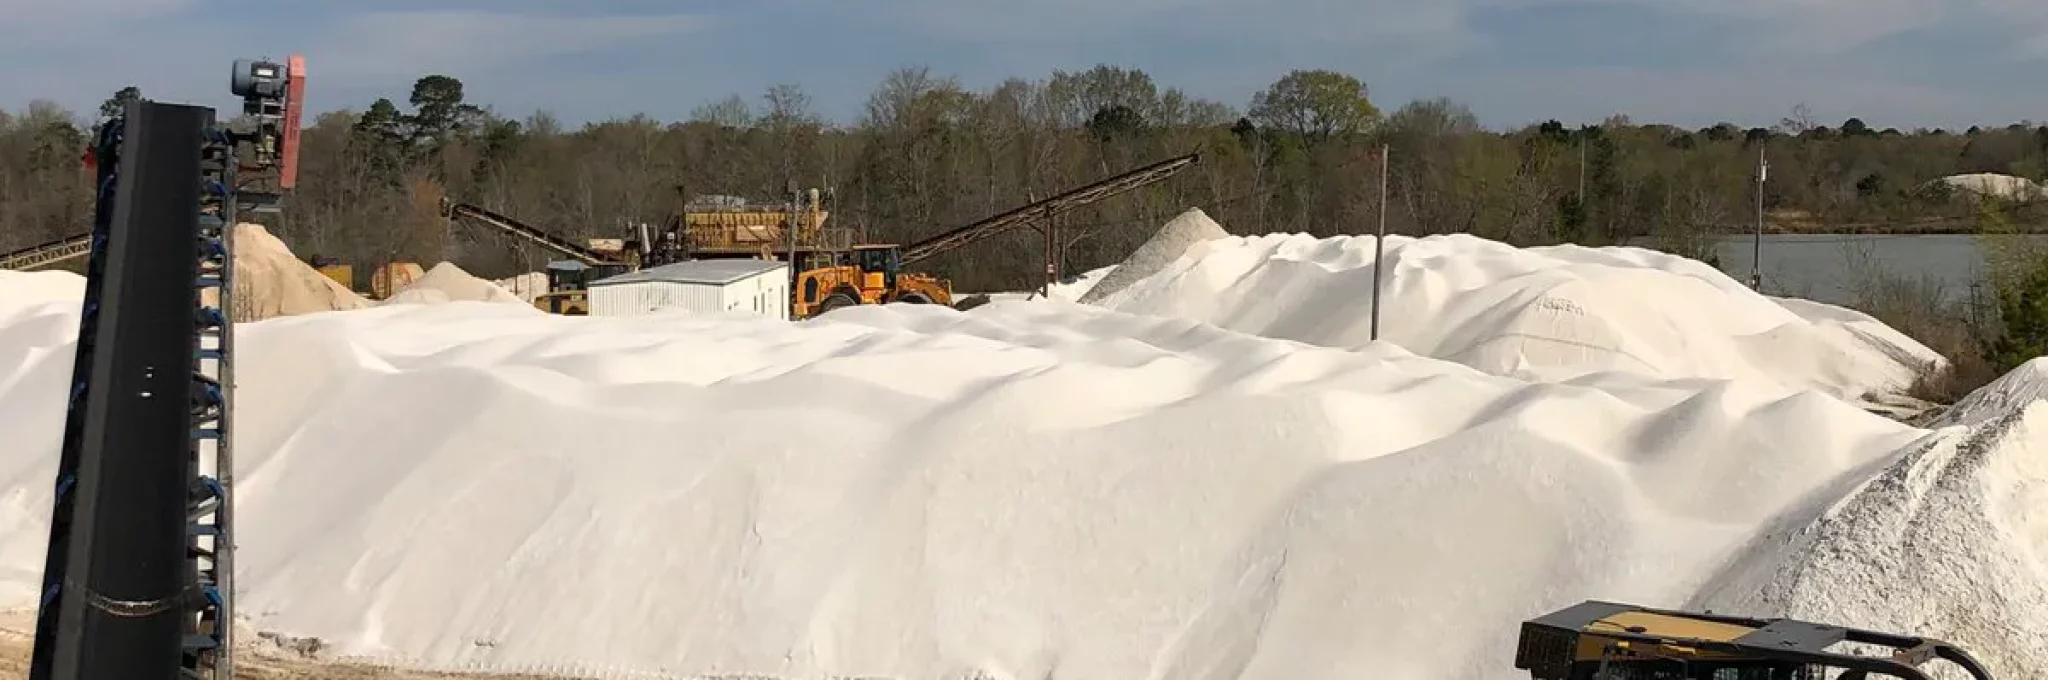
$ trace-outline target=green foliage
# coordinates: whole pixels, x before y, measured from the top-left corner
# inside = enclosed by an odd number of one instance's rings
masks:
[[[1915,190],[1914,195],[1925,203],[1936,205],[1948,204],[1956,199],[1956,189],[1951,183],[1935,181],[1925,184]]]
[[[1977,202],[1977,238],[1986,257],[1987,275],[1996,304],[1997,316],[1996,331],[1989,334],[1985,355],[1991,373],[2002,374],[2031,359],[2048,354],[2048,251],[2012,217],[2020,207],[1996,199],[1980,198]]]
[[[1579,195],[1575,193],[1560,194],[1557,200],[1557,225],[1556,234],[1581,235],[1587,233],[1588,217],[1584,204]]]
[[[1147,126],[1146,121],[1137,111],[1126,105],[1118,104],[1098,109],[1090,119],[1087,126],[1091,137],[1102,144],[1116,140],[1134,138],[1143,132]]]
[[[490,233],[421,218],[423,204],[437,192],[497,209],[573,238],[616,237],[622,223],[662,223],[681,192],[781,200],[787,182],[835,190],[831,223],[864,230],[869,239],[905,242],[1173,154],[1201,151],[1204,163],[1167,183],[1070,213],[1062,222],[1066,272],[1116,263],[1156,225],[1189,206],[1201,207],[1236,233],[1301,232],[1322,235],[1371,231],[1383,207],[1390,230],[1410,234],[1468,232],[1523,245],[1641,243],[1694,257],[1707,257],[1715,234],[1753,228],[1756,152],[1766,149],[1773,165],[1768,200],[1775,228],[1889,230],[1936,225],[1964,231],[1981,217],[1935,178],[1961,172],[2048,169],[2048,127],[2002,125],[1961,134],[1875,132],[1854,118],[1829,131],[1799,111],[1780,129],[1719,124],[1692,129],[1627,121],[1548,121],[1515,129],[1486,130],[1468,107],[1439,97],[1382,109],[1360,78],[1330,69],[1288,71],[1236,107],[1163,85],[1138,68],[1102,65],[972,88],[930,68],[900,68],[877,83],[857,120],[837,124],[819,115],[801,86],[780,83],[755,95],[718,97],[675,125],[623,111],[614,119],[569,126],[543,111],[515,120],[469,103],[470,92],[454,74],[426,74],[402,100],[379,100],[307,121],[300,189],[271,227],[298,250],[337,255],[367,267],[403,251],[418,257],[454,256],[465,269],[491,276],[536,270],[550,255]],[[19,246],[81,231],[89,216],[89,192],[75,168],[90,126],[45,103],[0,119],[0,240]],[[1043,278],[1042,236],[1025,230],[1003,241],[922,264],[967,289],[1015,288]],[[2040,212],[2007,205],[1996,212],[2014,232],[2036,227]],[[1392,146],[1387,202],[1379,200],[1380,146]]]
[[[2009,215],[2010,206],[1994,199],[1978,198],[1976,206],[1976,238],[1986,258],[1988,283],[2002,296],[2023,286],[2044,256],[2048,256]]]
[[[129,85],[120,89],[100,105],[98,113],[101,120],[110,119],[120,115],[128,103],[141,100],[142,96],[139,88],[133,85]]]
[[[443,75],[430,75],[417,80],[409,100],[416,110],[409,118],[414,143],[432,144],[441,142],[453,135],[473,131],[485,118],[482,108],[464,102],[464,88],[460,80]]]
[[[1304,137],[1313,142],[1355,134],[1368,128],[1379,116],[1378,110],[1369,99],[1366,84],[1352,76],[1331,70],[1294,70],[1254,96],[1248,116],[1259,125]]]
[[[2037,258],[2013,280],[1997,290],[2002,333],[1993,344],[1989,357],[1999,374],[2008,371],[2034,358],[2048,355],[2048,258]]]

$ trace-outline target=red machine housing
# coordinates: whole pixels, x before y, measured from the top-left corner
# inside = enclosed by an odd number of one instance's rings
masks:
[[[303,97],[305,90],[305,61],[303,56],[295,54],[288,58],[287,77],[287,95],[283,115],[279,162],[279,186],[281,190],[290,190],[295,186],[301,133],[301,121],[303,110]]]

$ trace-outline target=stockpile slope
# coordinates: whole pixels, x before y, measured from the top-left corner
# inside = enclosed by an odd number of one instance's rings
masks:
[[[2048,583],[2048,404],[2037,397],[2008,399],[2015,394],[2040,395],[2048,386],[2037,358],[1957,406],[1938,434],[1891,458],[1872,475],[1852,476],[1776,521],[1696,598],[1695,606],[1846,622],[1867,628],[1925,632],[1963,645],[2001,677],[2048,678]]]
[[[0,270],[0,309],[11,309],[25,307],[34,307],[49,303],[77,305],[83,297],[85,286],[85,278],[69,271],[22,271]]]
[[[474,276],[453,263],[441,262],[381,304],[443,304],[451,302],[483,302],[525,304],[530,302],[491,281]]]
[[[1116,267],[1102,274],[1098,281],[1077,298],[1080,303],[1097,303],[1171,266],[1196,245],[1229,237],[1229,233],[1200,209],[1189,209],[1163,225],[1156,233]]]
[[[1387,273],[1382,294],[1382,339],[1420,354],[1457,362],[1494,374],[1543,381],[1560,381],[1600,372],[1632,373],[1651,379],[1730,379],[1822,392],[1851,401],[1901,391],[1927,363],[1943,361],[1935,352],[1860,312],[1798,300],[1779,300],[1759,295],[1704,263],[1646,249],[1566,246],[1522,248],[1461,234],[1417,238],[1389,236],[1386,248]],[[1140,281],[1100,298],[1096,304],[1119,311],[1200,321],[1251,334],[1354,349],[1370,343],[1374,240],[1371,236],[1315,237],[1298,234],[1223,238],[1194,243],[1178,260]]]
[[[234,226],[235,248],[234,254],[236,285],[232,312],[236,321],[253,321],[276,317],[368,308],[371,303],[300,259],[281,241],[260,224],[239,223]],[[208,304],[213,304],[213,293],[209,291],[203,296]]]
[[[258,223],[240,223],[235,226],[236,300],[233,311],[237,321],[253,321],[274,317],[362,309],[372,304],[296,257],[287,246]],[[52,301],[76,306],[84,293],[85,278],[66,271],[12,272],[0,270],[0,305],[35,306]],[[208,305],[215,304],[214,290],[208,289],[201,297]]]
[[[2031,360],[1958,400],[1933,426],[1976,425],[2010,415],[2048,396],[2048,356]]]
[[[493,281],[497,286],[518,297],[522,302],[530,304],[539,296],[548,292],[549,286],[547,276],[544,272],[529,272],[511,277]]]
[[[1588,597],[1675,604],[1693,598],[1771,524],[1820,494],[1893,463],[1927,434],[1816,393],[1594,375],[1572,385],[1523,383],[1379,344],[1348,352],[1078,305],[999,301],[969,314],[923,306],[855,307],[809,323],[701,317],[557,318],[509,305],[398,306],[245,325],[238,410],[241,608],[257,629],[325,639],[341,651],[431,667],[640,671],[907,677],[1248,678],[1509,678],[1515,620]],[[0,607],[34,601],[70,349],[62,329],[77,312],[49,303],[0,327],[0,347],[32,351],[0,377],[0,423],[13,441],[0,455]],[[1959,606],[2005,596],[1986,587],[1940,593]],[[1921,582],[1863,584],[1888,597],[1917,597]]]

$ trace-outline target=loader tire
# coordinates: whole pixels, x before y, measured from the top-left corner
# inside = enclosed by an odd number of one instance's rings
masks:
[[[856,298],[844,293],[834,293],[829,295],[819,304],[820,314],[829,312],[840,308],[856,306],[860,303]]]
[[[896,298],[894,302],[910,304],[931,304],[934,302],[930,297],[923,293],[917,292],[911,292],[902,295]]]

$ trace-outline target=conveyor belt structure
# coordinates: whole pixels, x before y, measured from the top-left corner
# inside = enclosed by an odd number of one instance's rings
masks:
[[[295,181],[299,99],[303,91],[303,60],[293,56],[289,68],[268,62],[237,62],[235,90],[244,99],[247,122],[222,126],[211,108],[146,101],[130,101],[119,116],[101,125],[89,157],[98,175],[93,228],[76,250],[85,254],[86,285],[60,452],[30,680],[230,680],[234,674],[232,421],[234,304],[233,225],[243,211],[272,212]]]

